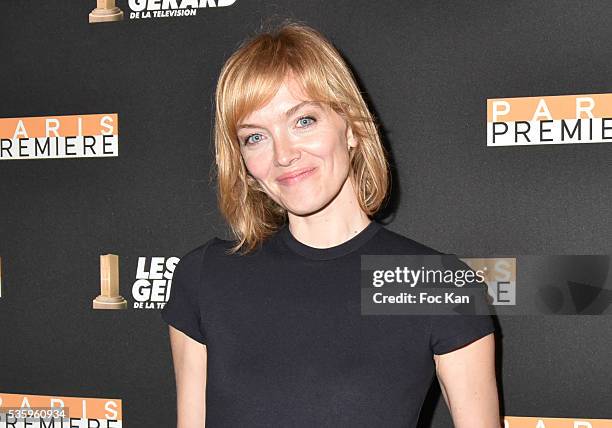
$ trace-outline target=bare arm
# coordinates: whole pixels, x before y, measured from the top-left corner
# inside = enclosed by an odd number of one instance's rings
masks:
[[[169,325],[169,333],[172,352],[176,384],[177,400],[177,428],[205,428],[205,397],[207,362],[207,350],[206,346],[196,341],[173,327]]]
[[[464,347],[443,355],[433,355],[436,366],[436,372],[444,398],[451,413],[455,428],[497,428],[501,427],[495,369],[495,356],[494,335],[492,333]]]

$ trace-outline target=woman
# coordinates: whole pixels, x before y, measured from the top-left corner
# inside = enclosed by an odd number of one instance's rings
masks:
[[[494,329],[490,316],[362,316],[360,312],[360,255],[365,254],[441,254],[434,250],[391,231],[371,219],[388,196],[388,164],[374,121],[346,64],[335,49],[320,33],[305,25],[289,23],[244,42],[222,68],[216,92],[215,140],[219,207],[236,238],[235,242],[214,238],[183,256],[175,269],[171,295],[161,314],[169,326],[177,389],[178,427],[215,427],[327,426],[366,427],[414,427],[434,374],[438,377],[456,428],[500,427],[494,364]]]

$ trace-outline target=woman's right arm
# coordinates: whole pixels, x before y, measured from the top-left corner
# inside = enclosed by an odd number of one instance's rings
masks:
[[[207,350],[206,346],[189,337],[176,328],[169,326],[169,332],[176,384],[177,402],[177,428],[205,428],[205,398],[207,363]]]

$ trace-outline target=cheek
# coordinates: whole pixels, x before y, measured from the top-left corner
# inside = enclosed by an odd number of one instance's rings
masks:
[[[243,157],[247,169],[252,176],[258,179],[262,179],[266,177],[269,169],[269,164],[267,158],[261,154],[251,153],[244,157]]]
[[[333,158],[335,165],[342,165],[348,162],[349,158],[348,149],[346,141],[341,135],[334,135],[333,143],[326,146],[327,151],[327,155],[329,158]]]
[[[342,155],[345,144],[342,140],[336,133],[331,132],[324,135],[319,136],[310,146],[313,153],[322,158],[337,158]]]

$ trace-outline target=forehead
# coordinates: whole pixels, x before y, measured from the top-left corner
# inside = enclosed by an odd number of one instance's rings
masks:
[[[288,76],[281,84],[277,91],[267,103],[246,115],[241,122],[247,122],[254,119],[261,118],[270,118],[278,116],[283,116],[291,108],[305,101],[314,101],[312,97],[307,94],[296,79]],[[306,104],[310,106],[315,106],[315,104]]]

